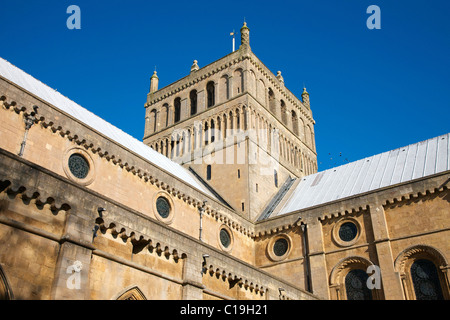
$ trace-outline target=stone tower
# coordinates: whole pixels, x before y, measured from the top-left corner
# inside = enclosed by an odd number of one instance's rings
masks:
[[[257,57],[250,49],[250,30],[245,23],[241,29],[241,44],[239,49],[204,67],[200,68],[197,61],[192,64],[189,75],[165,87],[158,90],[156,72],[151,80],[151,89],[147,97],[145,123],[144,143],[162,154],[187,167],[238,213],[250,220],[256,220],[266,212],[288,185],[300,177],[317,172],[317,161],[314,134],[314,122],[309,102],[309,95],[304,88],[301,101],[287,89],[280,71],[275,76]]]

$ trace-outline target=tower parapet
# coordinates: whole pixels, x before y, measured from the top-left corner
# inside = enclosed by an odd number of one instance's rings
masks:
[[[249,29],[245,22],[241,30],[241,45],[239,49],[201,68],[195,60],[188,75],[148,95],[146,106],[146,123],[144,137],[144,142],[155,150],[194,171],[229,204],[238,212],[252,220],[259,216],[266,204],[282,187],[285,181],[289,181],[293,177],[300,177],[317,172],[317,159],[314,141],[314,121],[309,105],[309,93],[302,93],[303,102],[286,88],[281,72],[275,74],[266,67],[250,49]]]

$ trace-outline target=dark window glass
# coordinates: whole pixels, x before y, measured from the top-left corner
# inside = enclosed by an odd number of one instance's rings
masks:
[[[359,269],[352,269],[347,275],[345,279],[345,286],[348,300],[372,300],[372,294],[371,290],[367,286],[367,281],[368,277],[367,273],[363,270]]]
[[[278,187],[278,175],[276,170],[274,170],[274,181],[275,187]]]
[[[339,237],[344,241],[348,241],[346,242],[353,240],[357,235],[357,228],[355,224],[350,222],[347,222],[342,224],[339,230]]]
[[[280,239],[278,239],[274,244],[273,250],[276,256],[282,256],[287,252],[288,248],[288,242],[286,239],[282,238]]]
[[[223,229],[221,229],[220,232],[220,240],[223,247],[227,248],[229,247],[231,243],[231,239],[230,235],[227,230]]]
[[[191,110],[190,114],[193,115],[197,113],[197,92],[198,91],[194,90],[190,92],[190,98]]]
[[[80,179],[82,179],[86,178],[89,172],[89,164],[86,159],[82,156],[78,154],[73,154],[69,157],[68,164],[69,168],[72,174],[76,177]]]
[[[443,298],[442,291],[439,280],[436,268],[434,264],[428,260],[422,259],[414,262],[411,267],[411,274],[414,286],[414,290],[416,295],[416,300],[442,300]]]
[[[211,165],[208,165],[207,168],[207,180],[211,180]]]
[[[180,121],[181,115],[181,100],[180,98],[176,98],[174,102],[174,121],[175,123]]]
[[[215,89],[214,82],[209,82],[207,85],[207,106],[210,107],[214,105],[215,103]]]
[[[156,202],[156,206],[158,214],[163,218],[167,218],[169,216],[170,212],[170,205],[167,199],[163,197],[159,197]]]

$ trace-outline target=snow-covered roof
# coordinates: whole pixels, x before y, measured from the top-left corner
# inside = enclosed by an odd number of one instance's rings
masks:
[[[378,189],[417,179],[450,170],[450,132],[443,135],[363,159],[301,178],[301,180],[276,216],[342,199]]]
[[[213,198],[215,198],[213,194],[186,169],[180,165],[154,150],[140,141],[99,117],[76,103],[10,63],[2,58],[0,58],[0,76],[14,83],[39,98],[45,101],[64,112],[72,116],[91,128],[112,140],[127,149],[142,157],[163,170]]]

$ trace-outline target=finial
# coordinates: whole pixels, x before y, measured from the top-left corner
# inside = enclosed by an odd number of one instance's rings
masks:
[[[195,60],[194,59],[193,64],[191,67],[191,72],[193,72],[199,70],[198,62],[199,61]]]
[[[283,83],[284,83],[284,79],[281,74],[281,71],[277,71],[277,76],[276,76],[279,81]]]
[[[150,93],[153,93],[157,91],[158,89],[158,87],[159,79],[157,75],[157,72],[156,69],[151,77],[150,82]]]
[[[249,48],[250,46],[250,37],[249,32],[250,34],[250,30],[247,26],[246,22],[244,21],[243,25],[240,30],[241,36],[241,47],[245,47]]]
[[[309,108],[310,106],[309,94],[306,89],[305,85],[303,91],[303,92],[301,96],[302,96],[302,101],[305,106]]]

